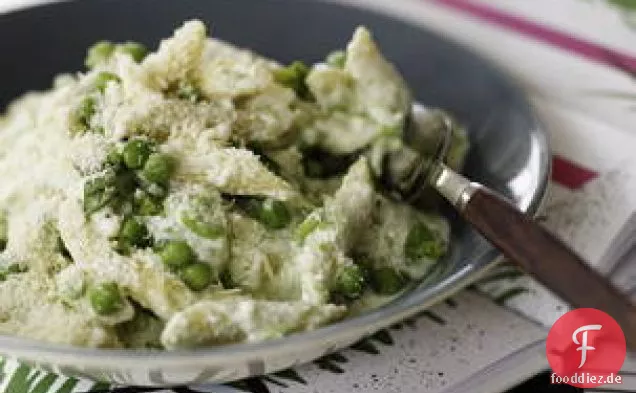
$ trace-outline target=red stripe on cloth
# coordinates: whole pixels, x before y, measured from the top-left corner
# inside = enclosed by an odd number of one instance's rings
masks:
[[[598,173],[558,156],[554,156],[552,160],[552,180],[561,185],[570,189],[579,189],[591,180],[598,177]]]
[[[524,35],[560,48],[600,63],[606,64],[632,74],[636,73],[636,56],[620,52],[589,41],[574,37],[563,32],[501,11],[494,8],[467,0],[428,0],[428,1],[440,4],[471,15],[480,19],[493,23]]]

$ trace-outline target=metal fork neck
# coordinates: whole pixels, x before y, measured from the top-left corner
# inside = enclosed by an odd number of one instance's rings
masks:
[[[474,193],[483,186],[478,183],[472,182],[463,176],[457,173],[441,162],[435,165],[432,169],[430,181],[431,185],[446,199],[461,212],[469,202]]]

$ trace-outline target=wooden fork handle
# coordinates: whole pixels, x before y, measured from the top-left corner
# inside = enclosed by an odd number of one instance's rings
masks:
[[[563,299],[576,308],[594,308],[602,310],[614,318],[622,328],[629,348],[636,349],[636,308],[629,298],[614,287],[608,280],[593,269],[569,247],[503,198],[483,187],[476,187],[471,196],[466,199],[460,211],[464,218],[472,224],[479,232],[499,249],[511,261],[515,263]]]

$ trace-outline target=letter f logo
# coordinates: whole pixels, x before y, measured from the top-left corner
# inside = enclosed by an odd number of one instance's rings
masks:
[[[581,346],[577,348],[577,351],[581,351],[581,362],[578,368],[580,368],[585,364],[586,360],[587,350],[595,350],[596,348],[588,345],[588,331],[593,330],[601,330],[602,325],[598,325],[588,325],[582,326],[577,329],[573,332],[572,339],[574,343]],[[580,343],[578,340],[577,335],[582,332],[581,336],[582,338]]]

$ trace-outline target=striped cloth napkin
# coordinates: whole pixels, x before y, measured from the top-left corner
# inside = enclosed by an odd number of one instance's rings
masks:
[[[549,132],[554,153],[552,187],[542,214],[545,225],[565,239],[599,269],[612,277],[627,291],[636,293],[636,250],[625,249],[617,255],[608,255],[636,207],[636,160],[632,148],[636,142],[636,17],[625,6],[636,5],[636,0],[338,0],[358,6],[369,7],[424,26],[479,51],[512,76],[525,90]],[[540,285],[507,265],[502,265],[487,274],[476,286],[410,320],[379,333],[353,347],[310,364],[262,378],[254,378],[229,385],[174,388],[177,393],[208,392],[406,392],[457,393],[500,392],[547,368],[544,339],[548,328],[568,308]],[[0,362],[0,393],[70,393],[91,391],[145,392],[151,390],[128,387],[111,387],[89,381],[63,377],[32,369],[9,359]],[[624,384],[600,387],[595,391],[636,391],[636,357],[630,356],[623,367]],[[29,4],[41,3],[48,0],[0,0],[0,12]]]

